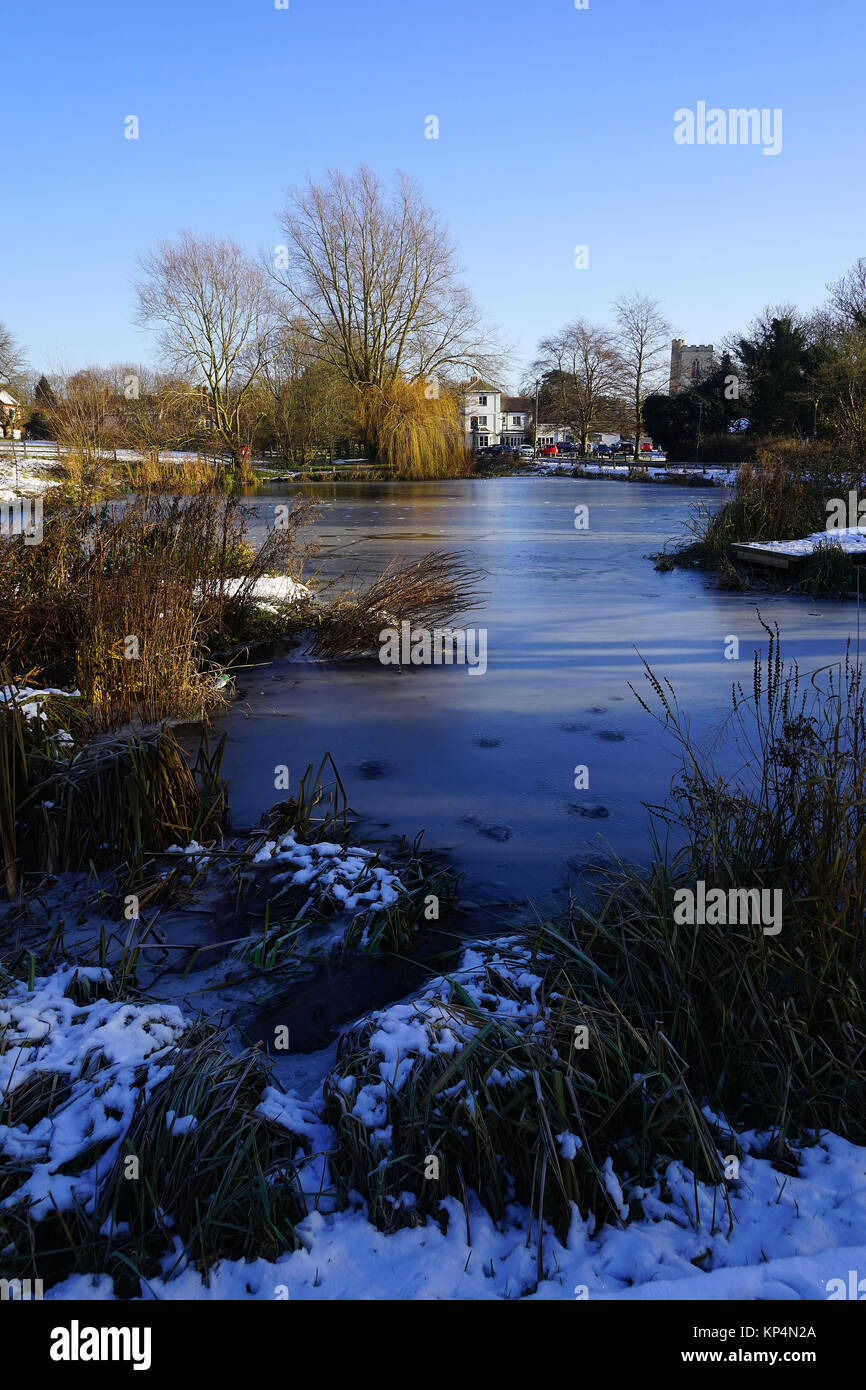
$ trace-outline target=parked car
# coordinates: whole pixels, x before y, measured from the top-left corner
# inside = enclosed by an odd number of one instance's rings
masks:
[[[519,457],[525,459],[530,459],[534,457],[535,451],[533,447],[524,445],[520,447],[517,452]]]
[[[653,453],[653,447],[651,443],[643,442],[641,445],[641,453]]]
[[[572,453],[576,451],[577,446],[569,442],[562,442],[557,446],[559,451],[562,454]]]
[[[543,447],[540,451],[540,455],[544,457],[554,457],[558,456],[559,451],[556,445],[552,444]]]
[[[605,444],[599,444],[594,447],[593,453],[595,457],[610,457],[612,453],[612,450],[610,446]]]

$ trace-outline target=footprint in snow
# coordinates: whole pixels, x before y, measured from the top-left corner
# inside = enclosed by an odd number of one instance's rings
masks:
[[[462,817],[462,823],[471,826],[480,834],[497,842],[504,842],[511,838],[513,832],[510,827],[490,821],[483,817],[475,814],[471,814]]]

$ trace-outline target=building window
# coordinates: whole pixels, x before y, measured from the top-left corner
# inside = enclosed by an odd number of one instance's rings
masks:
[[[478,402],[479,406],[486,406],[488,402],[486,394],[479,394],[478,398]]]
[[[477,425],[486,428],[487,426],[487,415],[477,417]]]
[[[522,425],[522,416],[518,415],[512,415],[512,425],[518,427]]]
[[[478,439],[478,443],[479,447],[488,447],[488,435],[479,435]]]

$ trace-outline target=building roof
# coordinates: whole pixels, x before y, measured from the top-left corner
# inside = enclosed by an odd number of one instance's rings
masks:
[[[4,389],[0,389],[0,404],[8,406],[18,406],[19,403],[16,398]]]
[[[501,388],[479,379],[473,379],[464,384],[461,389],[467,393],[475,393],[479,392],[496,393],[501,394]]]
[[[501,409],[505,412],[532,412],[533,408],[533,402],[531,398],[527,396],[503,396]]]

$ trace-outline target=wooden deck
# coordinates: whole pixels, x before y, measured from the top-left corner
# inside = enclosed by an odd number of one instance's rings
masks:
[[[783,570],[802,563],[811,558],[811,554],[801,555],[791,555],[768,549],[757,544],[745,543],[731,543],[735,558],[744,562],[764,565]],[[866,551],[846,551],[854,564],[863,563],[866,559]]]
[[[793,556],[764,548],[757,545],[744,543],[731,543],[735,558],[745,562],[761,564],[787,571],[792,562],[800,562],[809,557],[803,556]]]

